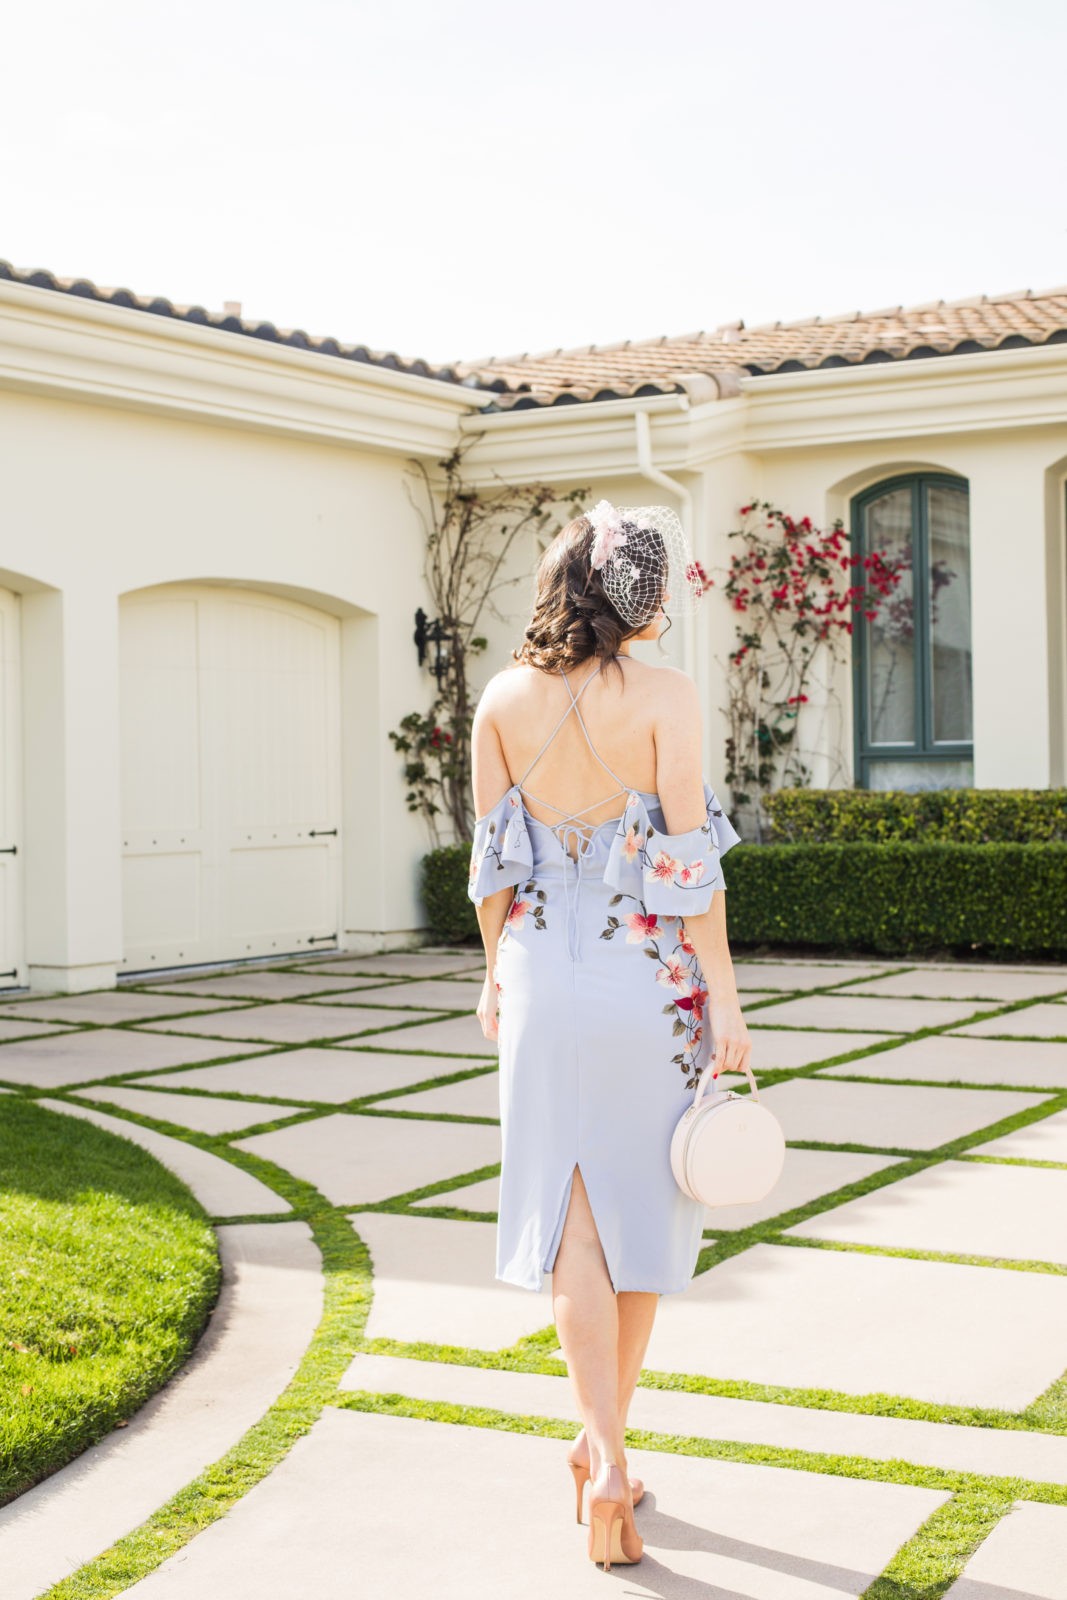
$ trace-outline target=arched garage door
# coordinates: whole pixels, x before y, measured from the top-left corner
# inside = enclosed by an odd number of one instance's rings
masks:
[[[336,942],[340,916],[340,811],[339,621],[306,605],[248,590],[183,584],[132,594],[121,601],[122,795],[124,871],[124,970],[129,972],[328,948]]]

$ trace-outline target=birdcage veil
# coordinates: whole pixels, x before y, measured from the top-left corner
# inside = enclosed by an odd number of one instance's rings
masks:
[[[664,613],[672,619],[691,615],[707,584],[703,570],[694,557],[685,531],[676,513],[667,506],[617,507],[604,499],[584,514],[595,530],[590,552],[590,567],[598,573],[608,600],[626,623],[638,627],[651,621],[662,603]]]

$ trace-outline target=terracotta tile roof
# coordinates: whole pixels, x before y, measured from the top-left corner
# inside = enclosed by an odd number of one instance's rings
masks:
[[[691,334],[452,363],[456,372],[500,391],[494,410],[675,391],[685,387],[679,379],[700,373],[714,380],[719,393],[736,393],[741,376],[919,358],[1067,341],[1067,289],[1066,285],[1038,292],[1026,291],[925,304],[746,327],[742,321]]]
[[[296,329],[281,329],[269,322],[244,319],[236,307],[213,311],[119,288],[102,288],[86,278],[61,278],[43,269],[22,269],[0,259],[0,278],[354,361],[489,392],[487,410],[514,409],[681,391],[698,381],[708,395],[737,393],[742,376],[940,356],[1067,341],[1067,285],[1036,292],[1028,290],[955,301],[766,324],[746,328],[742,320],[692,334],[454,362],[439,366]]]
[[[191,322],[327,355],[474,388],[479,388],[477,379],[458,373],[450,366],[435,367],[420,359],[405,359],[393,352],[372,350],[364,345],[347,344],[329,336],[312,336],[300,329],[281,329],[269,322],[245,319],[231,311],[210,311],[199,305],[188,306],[177,304],[163,297],[139,295],[126,288],[103,288],[84,278],[62,278],[42,269],[22,269],[0,259],[0,279],[78,296],[148,313]]]

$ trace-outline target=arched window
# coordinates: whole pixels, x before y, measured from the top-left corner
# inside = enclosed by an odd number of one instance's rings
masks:
[[[852,502],[853,548],[866,557],[877,550],[897,579],[886,596],[877,596],[873,620],[857,612],[853,627],[856,785],[863,788],[915,790],[973,785],[973,742],[969,511],[967,482],[941,473],[892,478],[865,491]]]

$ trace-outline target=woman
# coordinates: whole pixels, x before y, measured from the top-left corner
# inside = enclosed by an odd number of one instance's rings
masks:
[[[487,972],[477,1012],[486,1038],[499,1039],[502,1152],[496,1278],[536,1291],[551,1271],[554,1320],[585,1428],[569,1452],[581,1522],[583,1486],[590,1478],[589,1555],[603,1565],[640,1560],[643,1546],[632,1515],[644,1487],[626,1474],[625,1421],[661,1294],[679,1292],[691,1281],[701,1244],[704,1207],[684,1195],[671,1174],[669,1140],[701,1074],[744,1070],[752,1053],[728,950],[721,857],[739,838],[702,775],[699,702],[693,680],[669,666],[653,667],[631,658],[631,641],[657,639],[671,617],[689,610],[703,587],[677,518],[666,508],[616,508],[604,501],[563,528],[540,561],[534,612],[514,665],[493,677],[480,700],[472,733],[476,825],[469,884],[486,950]]]

